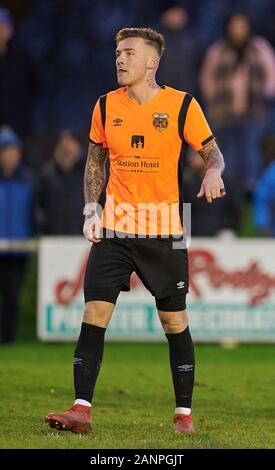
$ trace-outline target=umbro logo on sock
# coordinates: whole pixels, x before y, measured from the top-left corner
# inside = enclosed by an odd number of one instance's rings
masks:
[[[177,367],[180,372],[187,371],[192,371],[193,369],[193,365],[183,364],[185,365],[181,365],[177,366]]]
[[[73,364],[76,365],[78,365],[79,363],[79,365],[83,363],[83,359],[81,358],[76,358],[76,356],[73,360]]]

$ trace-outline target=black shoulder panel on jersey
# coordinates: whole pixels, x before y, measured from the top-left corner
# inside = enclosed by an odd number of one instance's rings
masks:
[[[186,118],[187,112],[190,104],[193,97],[189,94],[187,92],[183,99],[178,118],[178,129],[179,137],[182,139],[180,140],[184,140],[184,129]]]
[[[100,96],[99,101],[101,114],[102,124],[104,129],[105,129],[106,115],[106,104],[107,94]]]

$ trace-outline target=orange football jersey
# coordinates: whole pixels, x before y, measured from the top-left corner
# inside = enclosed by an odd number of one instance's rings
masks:
[[[158,235],[178,234],[182,233],[182,223],[180,215],[180,206],[182,202],[182,178],[184,154],[189,144],[197,151],[214,138],[203,113],[196,99],[186,93],[163,85],[154,98],[144,104],[140,105],[128,97],[126,89],[122,87],[107,94],[104,110],[106,119],[102,119],[102,112],[99,99],[96,104],[93,112],[90,136],[90,141],[109,149],[110,169],[110,175],[106,191],[106,201],[102,217],[102,226],[109,229],[127,233]]]

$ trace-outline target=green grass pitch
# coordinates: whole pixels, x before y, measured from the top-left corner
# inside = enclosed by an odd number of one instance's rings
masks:
[[[191,436],[173,434],[172,419],[174,408],[173,392],[166,344],[106,344],[103,363],[94,398],[93,435],[83,436],[52,430],[43,423],[44,416],[51,411],[62,411],[71,405],[73,399],[72,366],[73,344],[42,344],[31,342],[0,348],[1,431],[0,438],[0,448],[87,448],[91,449],[116,448],[156,449],[223,448],[275,448],[275,370],[274,365],[275,345],[241,345],[229,350],[217,345],[196,345],[196,383],[193,402],[193,415],[198,434]]]

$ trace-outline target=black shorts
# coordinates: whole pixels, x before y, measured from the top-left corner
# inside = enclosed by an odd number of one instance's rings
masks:
[[[173,238],[119,238],[102,238],[101,242],[92,245],[84,280],[84,291],[85,301],[100,300],[110,302],[115,304],[120,291],[130,291],[130,277],[134,270],[145,286],[155,298],[157,309],[165,311],[178,311],[186,309],[186,295],[189,285],[187,248],[173,249]]]

